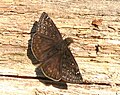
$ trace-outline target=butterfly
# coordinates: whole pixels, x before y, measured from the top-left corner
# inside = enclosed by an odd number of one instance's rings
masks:
[[[68,47],[73,41],[73,39],[69,37],[65,39],[62,38],[62,36],[56,26],[52,20],[48,15],[47,13],[43,12],[38,22],[36,22],[36,27],[34,31],[36,31],[35,32],[32,37],[31,45],[31,49],[34,56],[38,61],[38,62],[42,64],[39,66],[44,75],[48,78],[54,81],[62,81],[70,83],[82,83],[83,80],[82,77],[81,73],[80,73],[78,65],[75,60],[69,48]]]

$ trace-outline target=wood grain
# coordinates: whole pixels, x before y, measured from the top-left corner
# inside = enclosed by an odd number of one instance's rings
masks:
[[[120,93],[120,34],[120,12],[119,14],[120,9],[119,4],[120,6],[120,0],[102,0],[104,1],[98,0],[66,0],[62,1],[58,0],[33,0],[29,1],[21,0],[2,0],[0,3],[0,91],[1,95],[60,95],[102,95],[119,95]],[[62,83],[55,83],[49,80],[43,79],[42,78],[41,74],[38,69],[34,66],[32,61],[29,59],[28,52],[28,45],[30,37],[30,33],[34,22],[38,20],[40,16],[43,11],[47,12],[53,20],[58,28],[62,34],[64,38],[69,37],[73,37],[74,43],[70,47],[73,53],[78,64],[84,80],[84,83],[80,84],[73,84],[67,83],[67,85]],[[99,29],[95,29],[91,24],[93,19],[103,19],[102,25],[99,26]],[[96,56],[95,47],[98,43],[101,46],[100,51]],[[50,83],[44,83],[44,81],[48,81]]]

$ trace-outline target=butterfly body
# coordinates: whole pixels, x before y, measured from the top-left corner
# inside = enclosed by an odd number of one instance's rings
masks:
[[[40,65],[40,68],[45,76],[55,81],[59,81],[62,80],[66,82],[75,83],[81,83],[82,81],[82,77],[79,71],[78,65],[77,64],[69,48],[67,47],[73,42],[72,38],[67,38],[63,40],[61,35],[59,31],[53,22],[50,18],[47,13],[43,12],[40,18],[40,19],[37,23],[36,30],[34,34],[33,35],[31,44],[31,48],[32,52],[36,59],[40,62],[42,62],[42,65]]]

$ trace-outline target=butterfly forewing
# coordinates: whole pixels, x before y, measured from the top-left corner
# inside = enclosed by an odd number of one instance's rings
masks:
[[[62,57],[62,80],[67,82],[74,83],[81,83],[82,81],[82,76],[80,72],[77,64],[70,50],[67,48],[64,52],[64,53]]]
[[[54,41],[41,35],[41,36],[37,34],[36,33],[33,37],[32,42],[32,50],[34,55],[38,61],[40,61],[44,60],[44,56],[43,58],[44,55],[45,57],[44,52],[47,50],[53,45]]]
[[[40,18],[38,23],[39,23],[38,27],[39,26],[37,33],[38,31],[38,34],[43,34],[54,40],[56,42],[63,39],[62,38],[62,37],[59,31],[56,26],[52,20],[48,15],[47,13],[43,12]]]
[[[46,55],[45,56],[44,52],[54,45],[56,43],[61,40],[62,40],[62,37],[60,33],[59,32],[59,31],[53,22],[50,18],[47,13],[43,12],[39,20],[39,22],[37,22],[37,26],[36,30],[33,31],[35,32],[32,38],[32,43],[31,41],[32,45],[31,43],[31,49],[34,55],[38,61],[46,60],[48,59],[44,59]]]

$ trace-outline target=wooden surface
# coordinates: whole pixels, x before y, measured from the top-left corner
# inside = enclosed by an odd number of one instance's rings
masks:
[[[120,37],[120,1],[118,0],[59,0],[18,0],[1,0],[0,3],[0,95],[120,95]],[[70,47],[73,53],[78,64],[84,80],[84,84],[73,84],[67,83],[67,90],[65,84],[57,84],[51,85],[55,82],[50,82],[48,86],[44,84],[45,79],[38,79],[39,75],[36,70],[36,67],[32,63],[27,54],[28,50],[28,42],[30,38],[30,33],[34,22],[38,20],[40,16],[43,11],[47,12],[53,20],[60,31],[64,37],[64,38],[69,37],[73,37],[74,43]],[[103,19],[102,24],[97,28],[91,25],[91,24],[94,19]],[[100,51],[96,56],[95,47],[98,43],[101,46]]]

